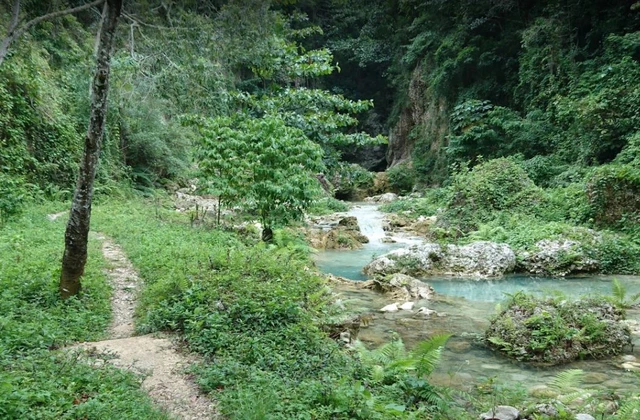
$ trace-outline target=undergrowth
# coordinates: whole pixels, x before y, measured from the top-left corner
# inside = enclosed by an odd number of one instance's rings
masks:
[[[102,271],[104,265],[98,243],[91,240],[81,295],[63,302],[58,297],[58,280],[64,241],[64,217],[54,222],[48,221],[44,207],[32,207],[19,217],[0,228],[0,345],[0,418],[13,419],[30,419],[125,418],[148,419],[165,418],[151,406],[149,398],[140,391],[140,378],[107,365],[97,366],[82,354],[56,349],[80,341],[91,341],[103,338],[110,319],[110,291]]]

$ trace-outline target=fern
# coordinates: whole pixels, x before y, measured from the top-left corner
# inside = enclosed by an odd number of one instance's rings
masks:
[[[621,420],[635,420],[640,418],[640,399],[629,399],[623,403],[618,410],[616,414],[616,419]]]
[[[412,358],[414,361],[416,369],[416,374],[419,376],[427,376],[433,372],[440,359],[441,351],[451,335],[447,334],[439,334],[441,335],[436,335],[425,341],[420,342],[415,348],[412,353]]]
[[[634,305],[640,298],[640,293],[633,295],[627,299],[627,291],[623,284],[619,280],[614,278],[612,282],[612,294],[613,302],[618,308],[623,309],[628,309]]]
[[[574,390],[581,384],[582,378],[584,375],[584,371],[580,369],[570,369],[559,373],[554,377],[551,380],[548,385],[551,389],[559,393],[563,393]]]

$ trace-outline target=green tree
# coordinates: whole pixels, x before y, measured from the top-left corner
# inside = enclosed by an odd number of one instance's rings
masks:
[[[199,121],[201,139],[200,166],[211,192],[218,194],[220,203],[232,204],[241,203],[246,209],[256,212],[263,226],[262,239],[269,242],[273,234],[272,228],[301,217],[306,209],[310,206],[320,189],[315,174],[322,170],[322,149],[307,138],[301,130],[289,126],[277,115],[268,114],[261,118],[253,118],[240,115],[235,118],[208,119]]]

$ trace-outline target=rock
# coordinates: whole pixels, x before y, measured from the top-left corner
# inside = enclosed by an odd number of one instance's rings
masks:
[[[538,414],[549,416],[553,418],[554,417],[558,415],[557,409],[551,404],[546,403],[548,404],[539,404],[535,406],[535,412]]]
[[[455,353],[466,353],[471,348],[471,344],[467,341],[455,340],[449,340],[446,346],[447,350],[451,351]]]
[[[350,332],[346,331],[340,333],[340,341],[341,341],[348,344],[349,343],[351,343],[351,336]]]
[[[372,191],[373,194],[381,194],[389,191],[389,185],[388,174],[385,172],[377,172],[374,176]]]
[[[397,194],[393,193],[385,193],[383,194],[370,197],[366,197],[364,200],[365,202],[384,203],[388,203],[397,200],[398,198]]]
[[[633,362],[637,361],[637,358],[635,356],[631,355],[623,355],[621,358],[622,361],[625,362]]]
[[[520,413],[516,408],[509,406],[498,406],[493,408],[494,409],[480,415],[481,420],[518,420]]]
[[[317,249],[357,249],[361,248],[363,243],[368,243],[369,239],[364,235],[360,231],[357,218],[353,216],[345,216],[342,214],[335,214],[328,218],[321,218],[309,219],[314,224],[313,228],[307,232],[307,237],[311,245]]]
[[[586,256],[584,251],[580,243],[572,240],[540,240],[535,245],[537,250],[532,252],[525,252],[520,255],[518,266],[519,270],[526,271],[538,275],[544,275],[565,276],[571,274],[598,272],[599,266],[599,262]]]
[[[580,413],[575,415],[575,420],[597,420],[592,416],[588,414]]]
[[[400,273],[397,273],[383,278],[379,277],[373,280],[358,283],[358,287],[374,290],[381,293],[387,293],[395,300],[401,300],[406,301],[414,299],[429,299],[434,295],[434,291],[428,284],[424,283],[417,279]]]
[[[426,243],[392,251],[377,258],[363,268],[363,272],[369,276],[384,275],[399,273],[416,276],[427,275],[449,275],[473,277],[498,277],[512,271],[515,266],[515,255],[508,245],[484,241],[479,241],[464,246],[448,245],[443,248],[439,244],[431,243]]]
[[[582,382],[586,384],[599,384],[604,382],[609,379],[609,375],[603,373],[595,372],[587,372],[589,373],[585,373],[583,377]]]
[[[429,316],[433,314],[437,314],[435,310],[428,309],[427,307],[420,307],[417,311],[417,313],[422,314],[426,316]]]
[[[396,312],[400,309],[398,309],[398,305],[395,303],[388,305],[380,309],[380,312]]]
[[[358,230],[359,232],[359,227],[357,218],[354,216],[348,216],[343,218],[338,221],[338,226],[339,226],[343,227],[349,230]]]
[[[432,216],[426,217],[421,215],[419,218],[406,228],[406,230],[413,233],[424,236],[429,232],[431,228],[437,221],[437,216]]]
[[[529,388],[528,392],[532,397],[539,398],[553,398],[557,396],[557,392],[554,391],[546,385],[536,385]]]
[[[402,310],[412,310],[413,306],[414,306],[414,302],[406,302],[401,305],[398,307]]]
[[[380,239],[381,244],[382,243],[395,243],[398,242],[394,239],[390,237],[384,237]]]
[[[624,370],[636,372],[640,371],[640,363],[632,362],[626,362],[621,364],[621,368],[626,369]]]

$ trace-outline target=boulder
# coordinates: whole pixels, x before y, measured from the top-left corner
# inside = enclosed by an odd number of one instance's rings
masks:
[[[480,415],[481,420],[518,420],[520,413],[516,408],[509,406],[496,406],[491,410],[487,412]]]
[[[514,270],[516,264],[515,255],[508,245],[484,241],[478,241],[465,246],[449,245],[443,247],[434,243],[426,243],[392,251],[377,258],[363,268],[363,272],[370,276],[383,276],[396,273],[400,273],[415,276],[446,275],[472,277],[499,277]]]
[[[385,193],[383,194],[370,197],[367,197],[363,200],[366,202],[381,203],[388,203],[394,201],[398,199],[398,195],[394,193]]]
[[[525,271],[537,275],[565,276],[571,274],[596,272],[599,268],[599,262],[585,255],[585,253],[580,243],[575,241],[566,240],[544,240],[538,241],[535,245],[536,250],[522,253],[519,257],[518,267],[519,271]]]
[[[578,413],[580,414],[576,414],[575,419],[578,420],[596,420],[594,417],[588,414],[582,413]]]
[[[430,299],[435,293],[432,287],[421,281],[412,277],[398,273],[391,276],[387,281],[388,286],[390,286],[398,298],[400,293],[406,296],[404,297],[410,299],[412,298],[417,299]]]
[[[356,249],[361,248],[363,243],[368,243],[369,239],[364,235],[360,231],[357,218],[353,216],[346,216],[342,215],[338,218],[328,219],[313,219],[316,225],[315,228],[308,230],[307,238],[312,247],[319,249]]]

